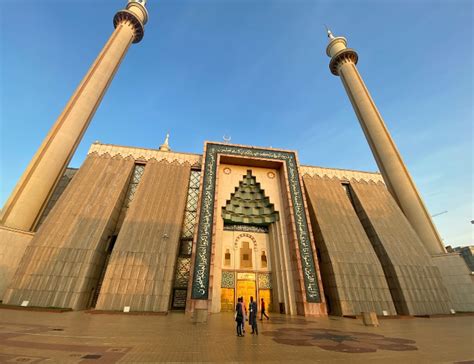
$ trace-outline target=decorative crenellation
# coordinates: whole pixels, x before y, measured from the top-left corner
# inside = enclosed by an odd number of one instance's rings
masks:
[[[134,147],[126,147],[96,142],[89,148],[88,154],[96,153],[100,156],[108,153],[111,157],[118,156],[125,158],[130,157],[138,161],[147,161],[153,159],[157,161],[165,160],[171,163],[174,162],[181,164],[187,163],[195,167],[201,167],[202,155],[186,153],[179,153],[168,151],[161,151],[154,149],[149,149]]]
[[[333,178],[335,177],[341,180],[345,180],[349,181],[354,179],[358,182],[362,181],[369,182],[371,181],[376,183],[381,182],[385,184],[382,176],[380,173],[372,172],[367,172],[329,168],[306,166],[300,166],[300,172],[302,176],[306,175],[311,177],[318,176],[322,178],[324,177]]]

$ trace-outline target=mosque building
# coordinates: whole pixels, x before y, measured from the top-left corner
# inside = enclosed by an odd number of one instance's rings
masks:
[[[270,311],[292,315],[317,316],[333,315],[353,316],[367,311],[386,316],[443,314],[474,311],[474,285],[470,270],[458,252],[447,253],[420,195],[357,69],[358,53],[347,47],[347,40],[328,31],[329,42],[326,51],[330,59],[329,70],[341,79],[381,172],[375,173],[300,165],[297,151],[205,141],[202,155],[171,150],[168,136],[158,150],[94,143],[79,170],[68,168],[68,164],[128,49],[143,38],[148,16],[145,0],[129,0],[128,5],[114,16],[114,31],[36,153],[2,210],[0,217],[0,298],[4,305],[69,308],[76,310],[151,312],[185,311],[196,321],[205,321],[209,313],[233,311],[238,297],[264,299]]]

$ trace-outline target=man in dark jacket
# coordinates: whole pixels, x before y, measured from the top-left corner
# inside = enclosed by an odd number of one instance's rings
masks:
[[[249,312],[249,323],[252,327],[252,332],[250,333],[258,335],[257,318],[257,303],[253,300],[253,296],[250,297]]]
[[[242,332],[243,318],[243,309],[241,301],[241,298],[238,298],[238,302],[236,306],[235,320],[237,324],[236,328],[237,334],[237,336],[241,337],[244,336]]]

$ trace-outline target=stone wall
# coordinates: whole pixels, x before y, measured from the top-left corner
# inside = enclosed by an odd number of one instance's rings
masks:
[[[181,165],[177,162],[170,163],[166,160],[159,162],[151,158],[147,163],[144,173],[119,233],[107,269],[96,306],[97,310],[123,310],[124,306],[130,306],[130,311],[142,311],[165,312],[169,309],[171,293],[182,225],[183,221],[191,166],[187,162]]]
[[[385,311],[390,315],[396,315],[396,311],[391,297],[389,288],[381,265],[349,199],[339,179],[305,175],[304,183],[310,206],[311,219],[317,247],[320,254],[320,264],[325,293],[328,298],[328,303],[331,314],[340,315],[358,315],[364,311],[373,311],[380,315]]]
[[[448,291],[451,302],[454,310],[458,312],[474,312],[474,283],[472,279],[472,275],[470,270],[463,258],[459,253],[453,253],[447,254],[436,255],[432,257],[434,262],[440,271],[445,285]]]
[[[82,309],[87,307],[101,271],[104,260],[107,240],[115,225],[134,162],[132,158],[126,159],[119,157],[112,158],[107,154],[100,156],[90,154],[51,212],[45,222],[29,244],[5,295],[4,303],[18,305],[24,300],[29,301],[29,306],[52,307],[63,307],[77,309]]]
[[[0,227],[0,301],[2,301],[5,291],[16,271],[26,248],[34,236],[34,233],[3,227]]]
[[[449,313],[451,304],[439,270],[414,230],[385,186],[381,183],[368,182],[351,180],[350,184],[352,188],[357,213],[382,265],[398,314],[407,315],[444,314]]]

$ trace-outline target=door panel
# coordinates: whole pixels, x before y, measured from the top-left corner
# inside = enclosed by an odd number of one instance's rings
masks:
[[[259,303],[258,301],[259,306],[258,306],[260,311],[261,305],[261,298],[263,298],[265,303],[266,310],[267,312],[271,312],[273,311],[272,300],[271,289],[260,289],[259,292]]]
[[[232,288],[221,288],[221,312],[228,311],[234,311],[235,309],[234,296],[234,289]]]
[[[245,305],[246,303],[247,308],[250,301],[250,296],[254,296],[253,297],[255,301],[257,299],[256,294],[256,285],[255,281],[249,280],[238,280],[237,283],[237,297],[244,297]]]

